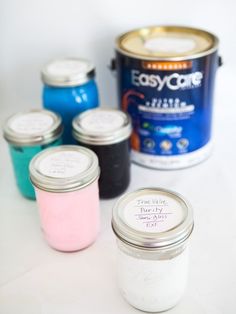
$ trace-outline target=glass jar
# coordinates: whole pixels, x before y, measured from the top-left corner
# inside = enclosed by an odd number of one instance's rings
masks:
[[[153,188],[146,188],[129,193],[123,196],[116,204],[113,210],[112,225],[114,231],[117,237],[118,251],[118,278],[120,290],[124,298],[133,306],[143,311],[152,312],[159,312],[167,310],[175,306],[180,300],[184,293],[186,286],[188,274],[189,253],[188,248],[188,239],[193,229],[193,216],[191,207],[188,202],[179,195],[168,190]]]
[[[42,70],[41,73],[42,80],[44,84],[43,91],[43,106],[47,109],[51,110],[60,114],[62,117],[64,127],[63,140],[63,144],[70,144],[74,142],[71,132],[71,127],[72,119],[78,114],[86,110],[94,108],[99,105],[99,99],[97,86],[95,80],[95,67],[90,61],[82,59],[72,58],[67,58],[50,61]]]
[[[69,145],[64,145],[59,147],[47,149],[36,156],[30,163],[30,176],[36,192],[36,197],[39,209],[42,229],[47,242],[52,248],[65,252],[76,251],[87,247],[94,242],[97,237],[100,226],[98,179],[100,170],[99,169],[97,156],[90,150],[84,147]]]
[[[62,140],[61,138],[63,129],[60,117],[55,113],[45,110],[39,109],[41,110],[32,110],[15,114],[8,118],[3,128],[4,137],[8,143],[16,181],[19,190],[24,197],[31,199],[35,199],[35,193],[29,177],[29,163],[33,157],[44,149],[53,146],[57,146],[61,144]]]
[[[129,184],[130,180],[130,157],[129,140],[131,133],[131,122],[129,116],[125,113],[119,110],[104,108],[100,108],[87,111],[84,113],[76,117],[73,121],[73,135],[79,144],[88,147],[96,153],[98,157],[101,170],[101,175],[99,181],[100,198],[110,198],[118,196],[125,191]]]

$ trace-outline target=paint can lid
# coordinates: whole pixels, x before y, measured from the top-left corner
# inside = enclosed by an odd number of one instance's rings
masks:
[[[203,30],[195,28],[180,26],[154,26],[150,27],[146,27],[130,31],[118,37],[116,42],[117,50],[125,55],[143,60],[169,60],[167,61],[176,60],[186,60],[207,55],[215,51],[218,47],[218,38],[213,34]]]

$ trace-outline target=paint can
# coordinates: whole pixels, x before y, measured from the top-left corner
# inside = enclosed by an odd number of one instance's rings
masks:
[[[200,29],[176,26],[157,26],[138,29],[124,34],[117,38],[116,45],[116,56],[115,65],[117,72],[119,102],[122,109],[131,115],[133,127],[133,132],[131,138],[132,160],[141,165],[158,169],[179,169],[194,165],[204,160],[210,155],[212,147],[212,137],[211,139],[214,84],[216,71],[221,62],[218,52],[218,39],[215,35]]]

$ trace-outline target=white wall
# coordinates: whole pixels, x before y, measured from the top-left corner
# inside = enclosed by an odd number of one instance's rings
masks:
[[[0,0],[0,7],[0,114],[3,118],[6,112],[12,112],[27,108],[41,106],[41,85],[39,72],[43,64],[54,57],[71,56],[85,57],[93,60],[97,68],[97,79],[100,91],[102,105],[117,105],[115,80],[108,69],[108,65],[114,54],[114,38],[121,33],[137,27],[158,24],[180,24],[199,27],[212,31],[220,37],[220,51],[224,58],[226,68],[231,66],[234,62],[236,47],[236,38],[235,33],[236,27],[235,8],[235,0],[215,1],[200,0],[196,1],[184,0],[122,0],[118,1],[106,0],[95,1],[89,0],[19,0]]]

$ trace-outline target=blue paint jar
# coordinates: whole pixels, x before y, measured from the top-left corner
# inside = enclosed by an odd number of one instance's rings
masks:
[[[63,144],[71,144],[75,142],[72,136],[72,128],[71,126],[73,118],[77,115],[86,110],[98,107],[99,103],[99,98],[97,86],[95,80],[95,68],[93,64],[87,60],[72,58],[67,58],[65,59],[60,59],[49,62],[42,70],[41,73],[42,80],[44,84],[43,93],[43,104],[44,108],[51,110],[61,115],[64,127],[63,140]]]
[[[33,157],[47,147],[57,146],[62,143],[62,137],[61,139],[63,129],[60,116],[50,111],[40,109],[42,110],[32,110],[15,114],[8,118],[3,128],[4,137],[8,143],[17,185],[22,195],[27,198],[31,199],[35,199],[35,193],[29,177],[29,163]]]

